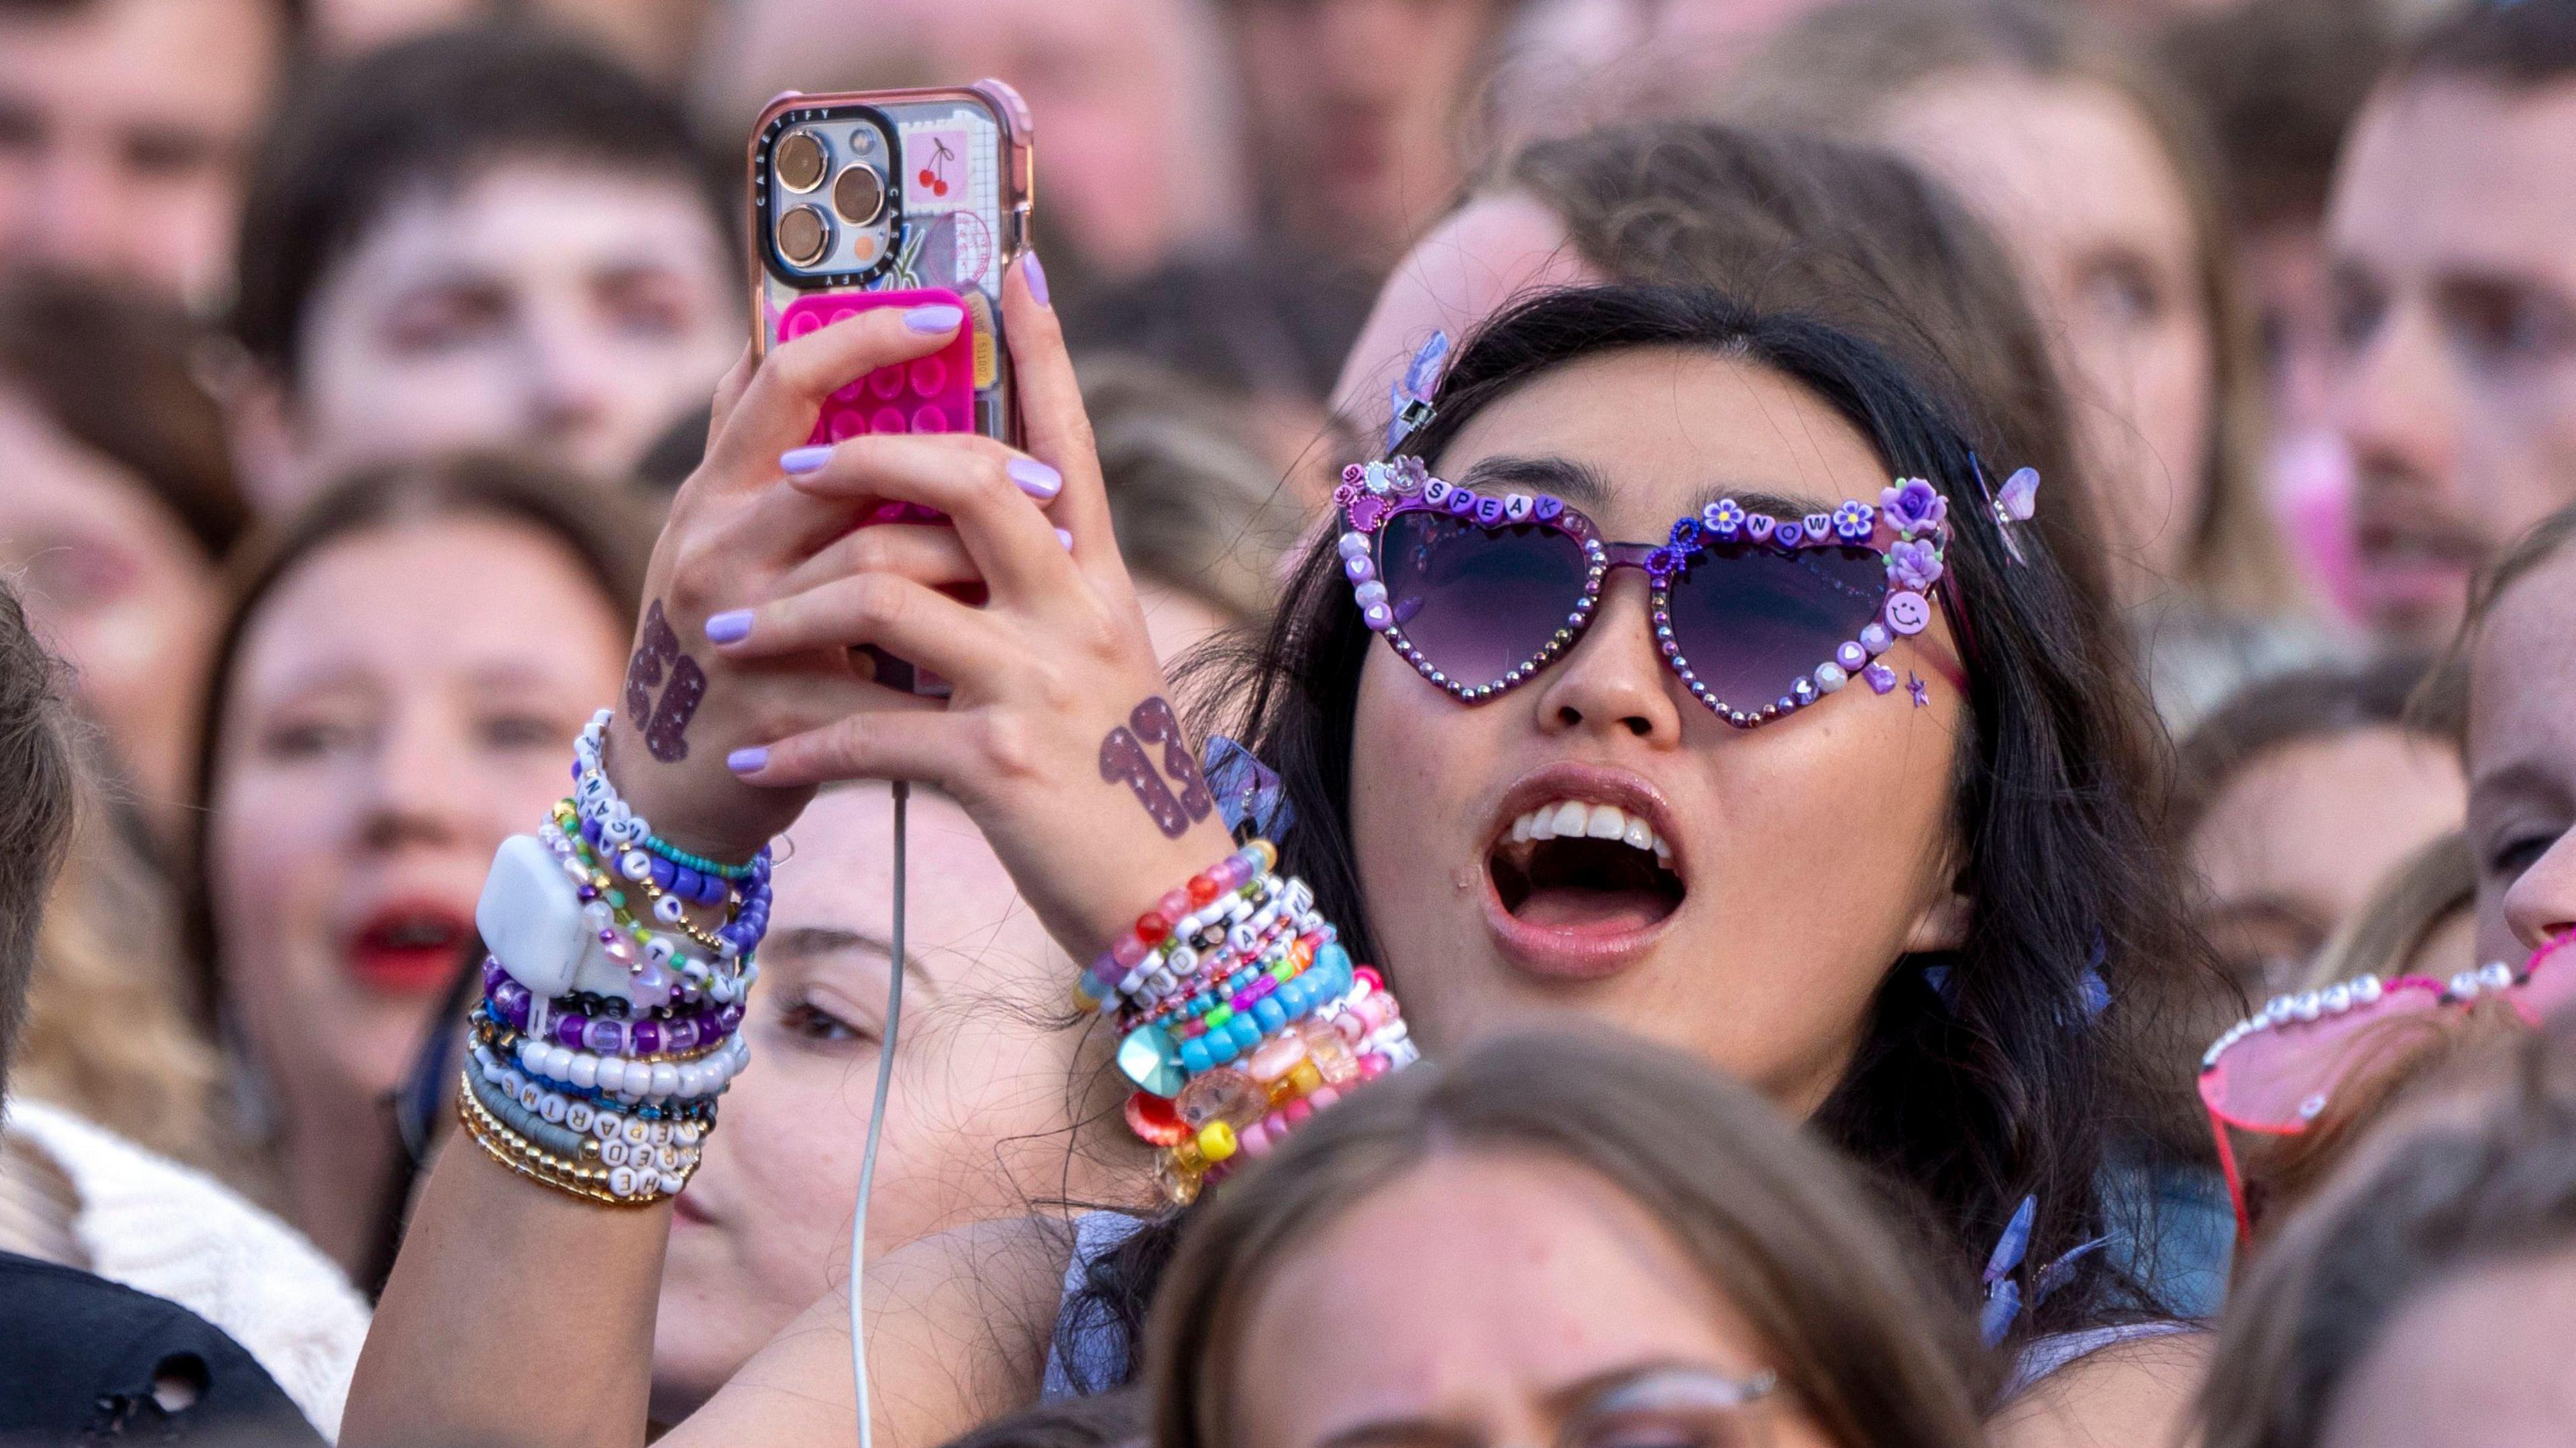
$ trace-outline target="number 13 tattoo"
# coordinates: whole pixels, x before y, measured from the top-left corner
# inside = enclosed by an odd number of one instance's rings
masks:
[[[1143,807],[1167,838],[1180,838],[1195,820],[1204,820],[1214,807],[1213,797],[1172,708],[1164,698],[1155,695],[1136,706],[1128,723],[1111,730],[1102,740],[1099,769],[1104,782],[1127,784]],[[1162,745],[1162,772],[1158,774],[1145,746]],[[1164,775],[1179,786],[1177,797]]]

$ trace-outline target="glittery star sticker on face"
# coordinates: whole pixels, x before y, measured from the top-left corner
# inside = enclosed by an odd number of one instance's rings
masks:
[[[1915,707],[1919,708],[1929,706],[1925,681],[1909,670],[1907,686]]]

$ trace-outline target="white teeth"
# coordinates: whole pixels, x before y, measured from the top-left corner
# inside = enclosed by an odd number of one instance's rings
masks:
[[[1585,838],[1619,841],[1640,851],[1652,851],[1661,867],[1672,868],[1673,848],[1642,816],[1631,815],[1615,806],[1570,800],[1547,803],[1513,820],[1509,833],[1509,843],[1517,844],[1561,838]]]

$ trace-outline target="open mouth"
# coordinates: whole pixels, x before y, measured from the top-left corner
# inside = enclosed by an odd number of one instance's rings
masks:
[[[1688,889],[1676,867],[1672,848],[1644,816],[1607,803],[1563,799],[1546,802],[1518,816],[1488,854],[1488,870],[1502,908],[1516,923],[1541,930],[1598,935],[1630,934],[1656,927],[1679,909]]]
[[[457,974],[474,926],[469,916],[442,903],[405,902],[374,912],[347,942],[346,957],[353,974],[370,987],[396,993],[418,993],[444,988]]]

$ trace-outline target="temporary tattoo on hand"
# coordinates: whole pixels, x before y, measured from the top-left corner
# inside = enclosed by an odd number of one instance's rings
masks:
[[[1191,817],[1154,768],[1142,743],[1134,732],[1124,725],[1112,729],[1104,738],[1100,751],[1100,775],[1105,782],[1125,782],[1166,837],[1177,839],[1188,831]]]
[[[640,639],[631,658],[624,690],[628,723],[638,731],[655,760],[675,764],[687,758],[686,728],[705,694],[708,681],[703,669],[680,649],[678,636],[668,623],[660,599],[649,604]],[[661,686],[658,701],[652,691]]]
[[[1162,744],[1162,774],[1179,787],[1179,803],[1192,820],[1204,820],[1214,809],[1214,798],[1174,711],[1166,700],[1156,695],[1139,704],[1131,715],[1130,724],[1137,738],[1146,745]]]

